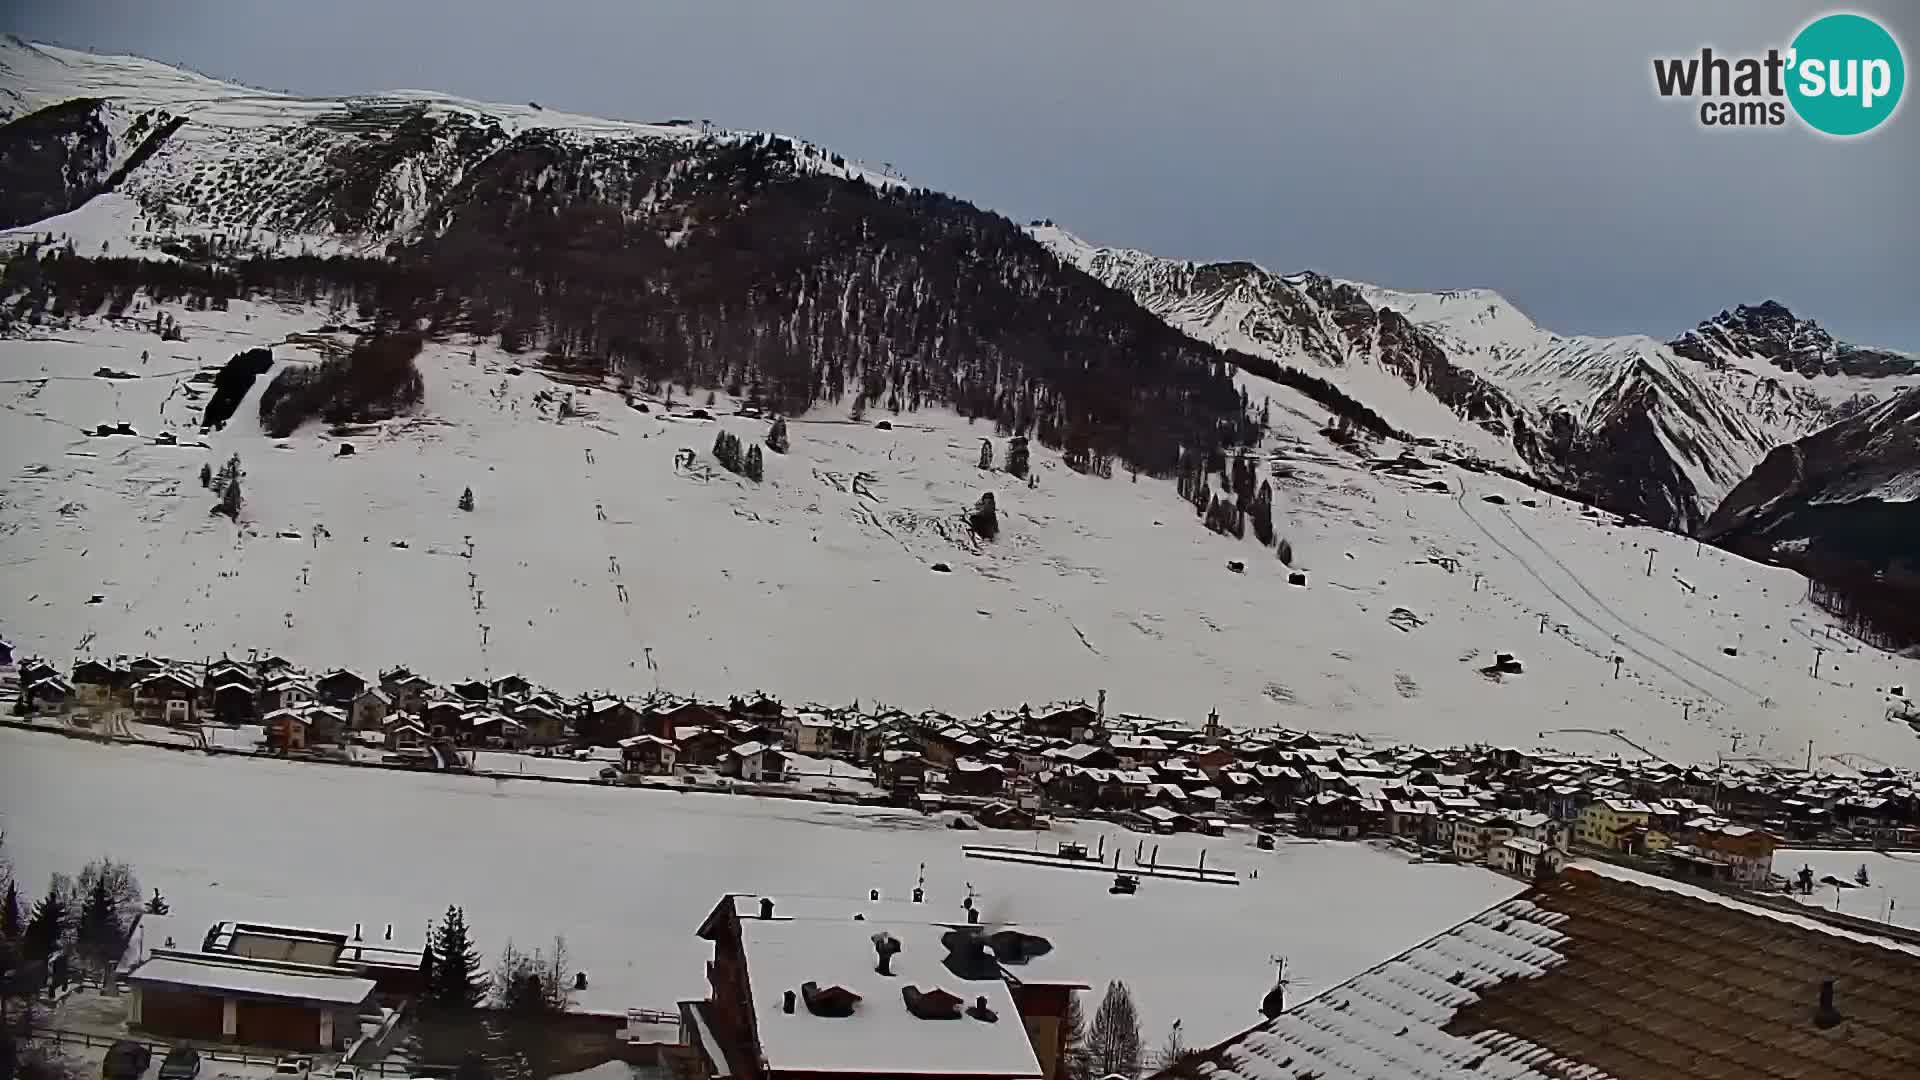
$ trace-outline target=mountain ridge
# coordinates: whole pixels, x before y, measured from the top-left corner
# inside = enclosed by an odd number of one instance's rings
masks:
[[[1778,302],[1738,310],[1742,333],[1729,333],[1712,318],[1671,343],[1645,335],[1567,336],[1545,330],[1494,289],[1476,288],[1420,293],[1331,278],[1311,272],[1275,273],[1247,260],[1206,263],[1098,246],[1047,222],[1029,228],[1064,260],[1134,294],[1147,308],[1203,339],[1287,363],[1307,361],[1401,427],[1588,495],[1601,505],[1680,532],[1697,532],[1720,501],[1773,448],[1842,418],[1894,389],[1879,381],[1915,370],[1911,357],[1838,343],[1809,320],[1794,320]],[[1336,328],[1380,324],[1388,311],[1409,325],[1387,337],[1341,337]],[[1771,338],[1789,330],[1795,342],[1778,344]]]

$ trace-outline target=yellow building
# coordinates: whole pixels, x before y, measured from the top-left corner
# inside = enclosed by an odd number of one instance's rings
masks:
[[[1622,834],[1636,828],[1647,829],[1652,808],[1641,801],[1608,798],[1597,800],[1587,805],[1576,820],[1573,835],[1574,842],[1588,846],[1615,850],[1630,851],[1647,846],[1644,841],[1636,845],[1633,838]]]

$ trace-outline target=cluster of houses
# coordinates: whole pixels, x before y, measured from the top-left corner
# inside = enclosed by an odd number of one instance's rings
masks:
[[[1231,820],[1326,839],[1388,838],[1438,857],[1483,864],[1527,879],[1555,874],[1571,852],[1604,853],[1676,876],[1750,888],[1769,886],[1774,851],[1784,843],[1920,846],[1920,777],[1888,767],[1851,776],[1746,766],[1699,768],[1648,760],[1595,759],[1482,746],[1436,749],[1372,746],[1359,739],[1274,729],[1228,730],[1211,714],[1203,727],[1104,712],[1104,703],[1073,702],[958,721],[933,712],[914,718],[904,739],[889,733],[876,769],[883,783],[896,789],[943,770],[940,788],[994,795],[1002,784],[1032,783],[1053,808],[1111,817],[1151,832],[1219,831]]]
[[[1481,746],[1438,749],[1375,746],[1356,738],[1277,729],[1228,729],[1215,713],[1200,725],[1106,711],[1105,699],[992,711],[965,720],[944,713],[786,705],[763,694],[720,701],[672,697],[561,696],[514,674],[442,685],[401,666],[369,678],[343,669],[310,676],[279,656],[182,663],[151,657],[82,660],[65,676],[40,660],[19,665],[23,711],[64,713],[75,724],[258,725],[270,751],[315,753],[352,743],[383,748],[391,760],[454,768],[464,747],[605,757],[613,774],[668,777],[697,767],[752,783],[784,781],[794,759],[839,759],[870,769],[885,798],[904,805],[965,807],[987,826],[1030,825],[1038,808],[1110,818],[1149,832],[1221,832],[1230,821],[1326,839],[1388,838],[1435,856],[1480,863],[1530,879],[1557,871],[1570,851],[1604,852],[1657,865],[1670,874],[1756,888],[1768,885],[1774,848],[1782,843],[1920,844],[1920,777],[1888,767],[1851,776],[1752,766],[1686,767],[1654,760],[1595,759]]]

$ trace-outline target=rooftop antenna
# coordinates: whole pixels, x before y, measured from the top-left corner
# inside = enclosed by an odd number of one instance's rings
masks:
[[[1274,985],[1263,999],[1261,1005],[1261,1013],[1269,1019],[1275,1019],[1284,1012],[1286,988],[1292,983],[1287,974],[1287,959],[1284,955],[1272,954],[1269,960],[1276,965],[1276,979]]]

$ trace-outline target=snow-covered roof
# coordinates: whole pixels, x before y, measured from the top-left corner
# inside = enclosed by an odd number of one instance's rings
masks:
[[[1389,1077],[1496,1077],[1502,1080],[1592,1080],[1640,1076],[1687,1080],[1774,1073],[1879,1080],[1909,1076],[1920,1055],[1920,1031],[1907,1004],[1883,1011],[1866,1003],[1920,981],[1914,949],[1727,899],[1714,893],[1605,864],[1580,862],[1556,879],[1502,904],[1204,1053],[1196,1074],[1215,1080],[1370,1080]],[[1813,1024],[1819,976],[1844,972],[1838,1004],[1846,1025],[1838,1036]]]
[[[1548,849],[1548,845],[1543,842],[1523,837],[1514,837],[1503,841],[1502,846],[1518,851],[1537,856],[1543,853]]]
[[[157,985],[235,995],[341,1005],[363,1004],[375,990],[374,981],[304,965],[271,965],[239,962],[222,957],[155,950],[152,956],[129,972],[126,979],[135,984]]]
[[[975,1077],[1037,1078],[1043,1075],[1007,985],[1002,979],[960,980],[945,965],[946,950],[939,940],[944,928],[844,919],[741,918],[740,923],[755,1020],[767,1070],[778,1072],[965,1075]],[[998,1019],[990,1023],[964,1014],[959,1019],[921,1020],[907,1010],[901,991],[907,986],[948,991],[969,1006],[982,996]],[[797,995],[806,982],[841,987],[861,996],[850,1017],[814,1016],[800,1000],[791,1014],[782,1011],[786,991]],[[872,936],[881,929],[896,936],[903,946],[891,961],[892,977],[878,974]]]

